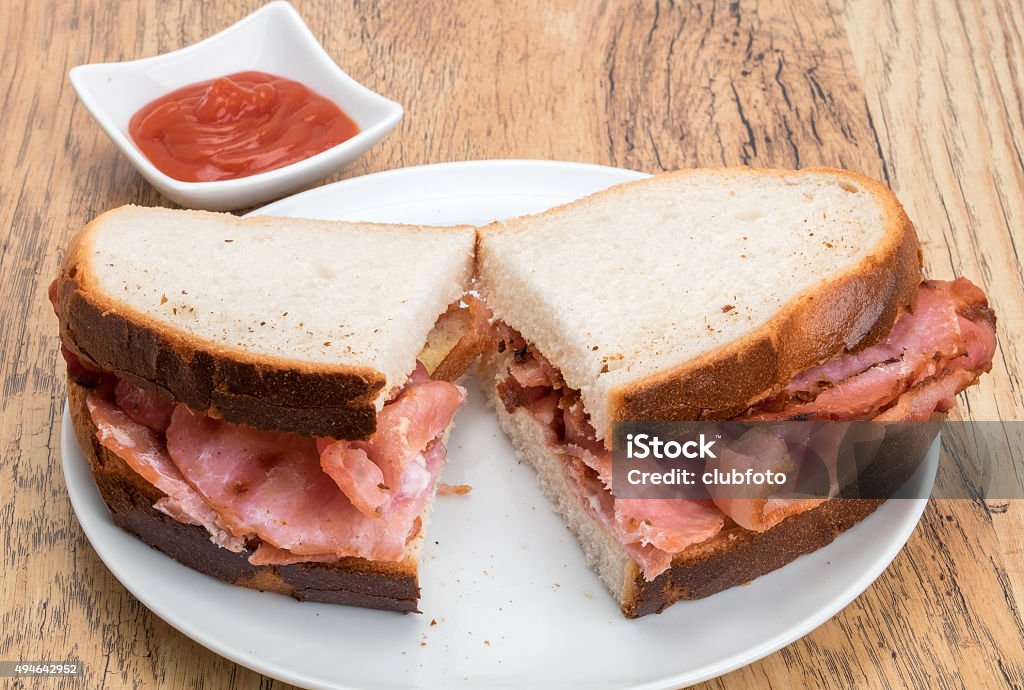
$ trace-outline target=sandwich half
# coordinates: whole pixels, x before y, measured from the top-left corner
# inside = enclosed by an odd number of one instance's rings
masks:
[[[756,578],[826,544],[874,510],[880,498],[803,501],[687,499],[621,499],[611,495],[611,447],[615,423],[632,420],[922,420],[951,408],[956,395],[989,370],[995,345],[994,318],[983,293],[969,281],[922,281],[919,241],[901,205],[886,187],[859,175],[830,169],[787,171],[726,169],[681,171],[621,185],[538,215],[494,224],[479,230],[477,249],[478,288],[494,315],[494,342],[482,361],[486,391],[519,456],[536,470],[542,487],[577,537],[588,559],[629,617],[658,612],[678,600],[703,597]]]
[[[465,293],[471,280],[475,234],[473,228],[428,228],[261,217],[243,220],[224,214],[125,206],[98,217],[74,238],[49,293],[59,320],[62,349],[68,368],[69,405],[77,437],[115,523],[190,567],[237,585],[292,595],[299,599],[404,611],[417,611],[419,553],[437,481],[446,459],[444,438],[466,392],[454,382],[476,357],[481,345],[480,305]]]

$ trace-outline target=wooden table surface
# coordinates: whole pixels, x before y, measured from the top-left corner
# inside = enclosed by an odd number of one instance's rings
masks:
[[[360,81],[404,104],[407,114],[398,129],[359,161],[327,181],[420,163],[483,158],[537,158],[585,161],[650,171],[702,165],[835,166],[851,168],[884,180],[896,190],[917,225],[931,277],[966,275],[984,286],[999,317],[999,347],[991,375],[961,398],[961,406],[976,419],[1024,420],[1024,231],[1024,5],[1018,0],[883,0],[638,2],[393,2],[296,0],[295,4],[335,60]],[[131,597],[98,560],[72,514],[59,465],[59,423],[65,393],[54,318],[45,296],[69,235],[100,211],[125,203],[168,205],[128,164],[77,101],[65,74],[77,63],[131,59],[173,50],[217,31],[259,6],[258,0],[206,3],[5,0],[0,6],[0,112],[4,113],[0,156],[0,382],[0,533],[3,539],[3,580],[0,589],[0,659],[81,658],[88,672],[86,679],[24,683],[24,687],[282,688],[287,686],[224,660],[175,631]],[[709,683],[708,687],[1024,687],[1024,501],[933,500],[908,545],[873,586],[833,620],[779,652]]]

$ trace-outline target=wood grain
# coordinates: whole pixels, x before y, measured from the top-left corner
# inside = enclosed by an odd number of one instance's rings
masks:
[[[977,419],[1024,419],[1024,107],[1024,8],[1018,0],[824,1],[592,3],[530,0],[485,4],[464,0],[444,3],[294,2],[331,55],[357,79],[407,106],[406,117],[396,132],[332,180],[395,167],[450,160],[509,157],[578,160],[655,171],[693,165],[835,165],[865,172],[893,185],[917,224],[929,272],[939,278],[963,274],[983,283],[1000,317],[1000,348],[992,375],[964,396],[964,410]],[[179,634],[145,609],[113,579],[87,543],[70,510],[59,466],[59,421],[64,392],[52,314],[45,297],[69,234],[102,210],[124,203],[169,204],[137,175],[76,101],[65,74],[74,64],[141,57],[175,49],[225,27],[261,3],[57,2],[6,1],[0,9],[0,111],[5,115],[0,154],[0,383],[0,518],[4,575],[0,590],[0,659],[81,657],[90,675],[83,681],[12,682],[10,687],[261,687],[287,687],[222,659]],[[933,501],[906,549],[868,592],[814,633],[755,664],[710,682],[706,687],[1023,687],[1024,501]]]

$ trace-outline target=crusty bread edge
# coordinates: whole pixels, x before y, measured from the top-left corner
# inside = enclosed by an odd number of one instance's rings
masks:
[[[156,320],[150,315],[124,305],[95,287],[96,281],[90,270],[89,249],[95,232],[109,216],[128,207],[120,207],[96,217],[70,240],[58,279],[57,307],[61,340],[74,354],[143,388],[157,390],[199,412],[262,429],[353,440],[370,438],[376,427],[375,400],[385,384],[384,374],[371,368],[323,364],[262,355],[205,340]],[[189,210],[189,214],[214,215],[241,225],[260,221]],[[428,231],[418,226],[380,225],[385,228]],[[340,221],[330,221],[332,225],[345,225]]]
[[[543,489],[553,507],[577,538],[588,562],[618,601],[624,616],[632,618],[660,612],[677,601],[699,599],[750,581],[784,566],[800,556],[820,549],[873,512],[885,500],[850,498],[831,500],[813,510],[788,518],[774,528],[763,533],[752,532],[731,524],[710,540],[690,547],[675,557],[670,568],[652,581],[645,581],[639,566],[602,524],[587,511],[572,505],[574,498],[558,464],[568,460],[547,445],[542,425],[524,407],[509,413],[496,397],[494,369],[485,363],[480,368],[482,386],[490,404],[495,410],[500,427],[510,439],[517,455],[537,472]]]
[[[99,444],[96,436],[97,430],[85,403],[88,390],[69,379],[67,383],[71,419],[78,443],[89,465],[94,480],[115,524],[132,533],[144,542],[193,569],[231,584],[258,590],[286,594],[301,601],[313,601],[403,612],[419,612],[418,553],[422,542],[429,505],[424,512],[420,535],[408,546],[407,555],[401,562],[372,561],[360,558],[345,558],[335,563],[318,563],[254,566],[247,561],[252,549],[237,553],[213,544],[205,528],[181,523],[154,508],[153,504],[165,495],[136,473],[119,457]]]
[[[722,168],[718,169],[689,169],[658,175],[658,179],[719,172],[730,175],[771,175],[780,177],[807,174],[829,175],[855,183],[877,198],[888,219],[885,235],[879,246],[845,274],[832,276],[788,302],[767,322],[748,335],[680,365],[609,391],[608,427],[600,432],[608,444],[615,421],[642,419],[654,420],[727,419],[742,412],[752,403],[778,389],[796,373],[831,358],[846,350],[855,351],[884,340],[900,310],[912,305],[921,279],[921,252],[915,229],[895,195],[882,184],[861,174],[830,168],[807,168],[796,171],[748,168]],[[490,225],[478,230],[476,253],[477,274],[486,253],[485,235],[583,205],[595,197],[628,193],[631,186],[647,184],[652,177],[621,184],[541,213]],[[863,332],[855,332],[860,311],[865,304],[877,306],[878,314]],[[528,342],[532,334],[522,333]]]

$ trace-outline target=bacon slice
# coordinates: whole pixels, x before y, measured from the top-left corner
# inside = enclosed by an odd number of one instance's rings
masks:
[[[966,369],[977,372],[988,371],[995,347],[994,316],[981,290],[963,277],[953,281],[926,281],[919,286],[915,311],[899,316],[885,341],[857,353],[843,355],[796,375],[777,399],[765,402],[740,419],[746,420],[807,419],[870,419],[894,403],[907,391],[932,378],[946,378],[943,373],[955,369]],[[972,384],[977,377],[956,376],[965,386]]]
[[[414,378],[396,398],[384,406],[377,418],[377,431],[369,441],[352,443],[354,447],[362,449],[366,454],[382,471],[384,485],[393,490],[403,482],[403,473],[408,462],[427,447],[430,442],[444,433],[466,396],[465,388],[443,381],[436,381],[426,378],[425,370],[421,379]]]
[[[809,443],[809,425],[798,424],[794,430],[774,429],[767,426],[750,428],[740,438],[721,448],[718,461],[709,462],[709,469],[716,468],[722,472],[745,471],[750,468],[757,472],[783,472],[795,482],[800,451],[793,451],[787,441],[791,440],[798,449],[805,448]],[[792,497],[783,489],[769,485],[762,485],[752,488],[721,485],[713,485],[708,488],[714,504],[726,515],[743,528],[754,531],[763,532],[775,526],[788,517],[815,508],[826,499],[821,497]]]
[[[510,376],[497,384],[496,391],[498,397],[508,412],[512,412],[516,409],[522,407],[531,407],[534,402],[547,397],[551,390],[543,387],[535,387],[525,388],[521,386],[515,378]]]
[[[671,566],[673,555],[651,544],[641,544],[638,540],[627,543],[615,518],[615,499],[600,481],[578,460],[569,460],[562,465],[567,484],[587,511],[592,515],[612,534],[617,536],[627,552],[639,565],[644,576],[648,581],[652,580]]]
[[[901,360],[909,353],[913,360],[912,364],[921,364],[921,358],[931,358],[934,354],[944,362],[962,353],[962,344],[957,323],[956,306],[949,290],[943,288],[942,284],[925,282],[918,288],[914,312],[900,315],[884,341],[857,353],[842,355],[816,367],[811,368],[794,377],[786,387],[786,391],[792,394],[799,392],[817,393],[885,362]]]
[[[164,433],[169,425],[175,404],[159,395],[145,390],[140,387],[123,380],[119,380],[115,387],[115,398],[117,406],[123,411],[134,421],[160,433]]]
[[[187,482],[168,454],[164,441],[157,432],[134,421],[111,402],[91,393],[86,399],[87,407],[98,430],[97,437],[101,445],[117,455],[138,474],[166,495],[154,504],[155,508],[181,522],[205,527],[210,533],[212,542],[238,553],[243,550],[247,532],[232,534],[219,519],[217,514]]]
[[[422,363],[418,363],[409,382],[378,414],[376,434],[368,441],[351,442],[342,440],[318,439],[317,446],[323,471],[332,478],[357,509],[368,517],[380,516],[394,497],[403,493],[416,493],[430,480],[419,467],[408,463],[446,430],[465,398],[466,392],[459,386],[443,381],[432,380]]]
[[[445,449],[438,441],[408,461],[413,479],[405,479],[383,513],[372,518],[358,510],[332,479],[322,471],[316,441],[292,435],[261,431],[194,414],[181,404],[175,410],[166,436],[171,459],[186,479],[216,511],[222,521],[236,534],[255,533],[266,543],[297,556],[323,558],[326,553],[335,556],[358,556],[374,560],[400,560],[444,463]]]
[[[954,407],[956,395],[977,380],[979,372],[962,369],[952,369],[939,376],[928,380],[916,386],[903,394],[895,405],[876,417],[874,421],[925,421],[936,411],[945,412]]]
[[[710,500],[674,499],[614,499],[614,517],[620,536],[625,543],[649,544],[670,554],[680,553],[688,547],[704,541],[718,534],[724,523],[724,515]],[[661,573],[644,573],[649,580]]]
[[[540,387],[553,387],[553,383],[547,372],[536,357],[523,358],[521,359],[513,359],[509,366],[509,373],[523,388]]]
[[[307,554],[303,556],[299,556],[286,549],[280,549],[263,542],[256,549],[249,558],[249,562],[255,565],[294,565],[298,563],[335,563],[342,558],[335,554]]]
[[[573,443],[569,443],[558,448],[561,452],[577,458],[590,469],[606,488],[610,491],[612,484],[612,454],[603,448],[584,447]]]
[[[257,566],[270,565],[289,565],[301,563],[335,563],[341,558],[333,553],[298,555],[287,550],[278,548],[263,541],[248,559],[250,563]]]
[[[368,456],[362,448],[351,447],[346,441],[336,441],[320,452],[320,464],[324,471],[330,476],[358,510],[369,517],[379,517],[381,508],[386,504],[388,497],[382,471]]]

